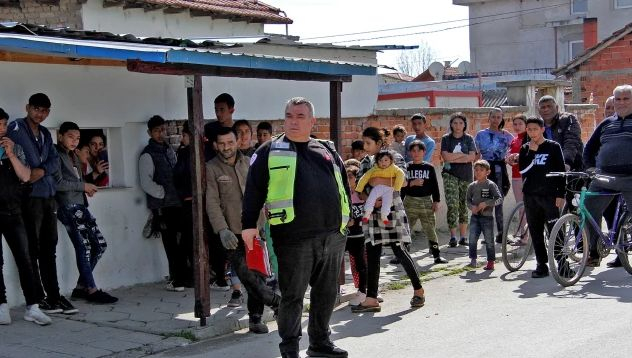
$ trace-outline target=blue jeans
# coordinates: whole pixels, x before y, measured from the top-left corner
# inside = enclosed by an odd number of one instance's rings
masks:
[[[278,318],[278,331],[282,341],[279,346],[281,353],[298,352],[301,335],[301,320],[303,305],[303,300],[308,284],[311,286],[308,330],[310,346],[320,349],[331,345],[329,323],[335,304],[338,292],[338,278],[346,242],[346,236],[338,232],[329,232],[303,238],[291,237],[274,237],[273,245],[277,255],[279,270],[279,284],[281,292],[281,300]]]
[[[469,248],[469,259],[476,259],[477,255],[477,245],[480,234],[482,233],[486,243],[487,260],[491,261],[495,260],[495,246],[493,232],[494,221],[492,216],[486,216],[473,214],[470,219]]]
[[[58,218],[65,226],[72,243],[75,250],[77,267],[79,272],[79,277],[77,285],[86,288],[97,288],[92,273],[97,263],[102,256],[107,246],[106,242],[97,225],[95,219],[84,205],[73,204],[59,207],[57,214]]]

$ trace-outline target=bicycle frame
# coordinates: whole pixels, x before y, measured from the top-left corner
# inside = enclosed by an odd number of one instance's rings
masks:
[[[599,237],[607,248],[614,248],[616,244],[619,225],[620,214],[624,201],[623,197],[620,193],[598,192],[590,192],[584,186],[581,190],[578,208],[580,219],[580,232],[577,236],[576,241],[576,245],[581,242],[583,233],[587,222],[591,225],[594,230],[598,233]],[[607,235],[604,234],[600,226],[585,206],[585,199],[591,196],[617,196],[617,204],[613,224]]]

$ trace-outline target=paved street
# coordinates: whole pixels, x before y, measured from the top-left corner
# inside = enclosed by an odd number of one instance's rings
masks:
[[[631,357],[632,353],[629,337],[632,332],[632,277],[622,269],[612,270],[601,268],[594,269],[574,287],[563,289],[551,278],[532,280],[528,271],[508,273],[501,264],[497,264],[497,269],[491,273],[479,269],[474,272],[465,272],[428,281],[425,285],[427,296],[426,307],[413,311],[407,306],[411,293],[410,286],[400,290],[386,292],[382,313],[353,315],[345,305],[334,314],[333,337],[338,345],[348,350],[352,357]],[[156,357],[238,357],[255,358],[278,357],[278,336],[276,330],[264,336],[255,336],[241,331],[232,335],[163,352]],[[307,347],[306,333],[303,334],[302,355]],[[534,263],[529,261],[526,267],[531,267]]]

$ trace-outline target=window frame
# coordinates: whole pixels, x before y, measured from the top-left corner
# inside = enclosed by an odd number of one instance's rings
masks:
[[[584,52],[584,48],[583,45],[584,41],[582,40],[574,40],[568,42],[568,61],[570,61],[574,59],[580,55]],[[575,44],[582,44],[582,50],[575,56],[573,56],[573,45],[577,45]]]
[[[632,8],[632,2],[631,0],[629,5],[622,5],[618,3],[622,0],[614,0],[614,9],[625,9]]]
[[[588,12],[588,0],[584,0],[586,5],[585,6],[585,11],[577,11],[575,8],[575,2],[581,0],[571,0],[571,14],[576,15],[587,14]]]

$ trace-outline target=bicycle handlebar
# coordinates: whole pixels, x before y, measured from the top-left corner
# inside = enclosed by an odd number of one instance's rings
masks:
[[[595,179],[607,181],[608,181],[615,178],[613,177],[600,174],[593,172],[588,173],[586,172],[553,172],[546,174],[546,177],[560,177],[558,176],[566,177],[570,177],[575,176],[585,178]]]

